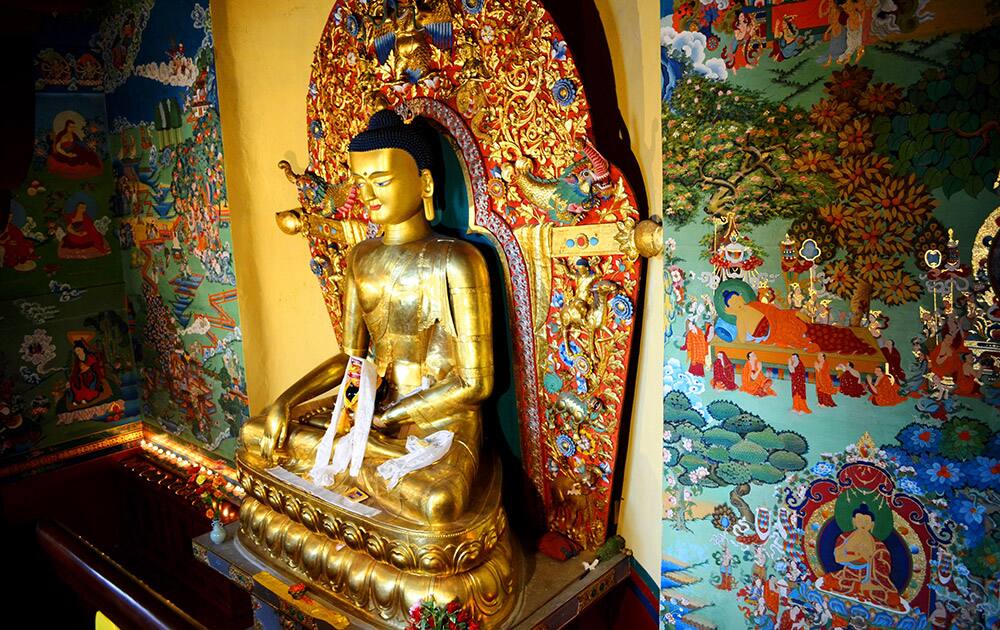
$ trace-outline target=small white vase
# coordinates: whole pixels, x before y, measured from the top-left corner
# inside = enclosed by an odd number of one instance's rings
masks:
[[[210,538],[213,543],[219,544],[225,541],[227,537],[227,533],[220,519],[214,519],[212,522],[212,529],[210,533]]]

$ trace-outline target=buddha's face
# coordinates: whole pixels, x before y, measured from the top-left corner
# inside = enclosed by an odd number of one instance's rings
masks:
[[[858,513],[853,516],[852,521],[856,529],[867,532],[871,532],[874,524],[872,517],[866,514]]]
[[[725,308],[726,313],[736,314],[743,310],[746,305],[746,300],[739,294],[731,296]]]
[[[402,223],[416,215],[422,213],[422,199],[433,195],[433,181],[429,170],[419,171],[412,155],[400,149],[390,148],[370,151],[349,153],[349,161],[353,179],[359,190],[361,200],[367,207],[370,219],[379,225],[394,225]]]

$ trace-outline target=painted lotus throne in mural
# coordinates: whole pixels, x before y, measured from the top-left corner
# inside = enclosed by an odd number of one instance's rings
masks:
[[[661,236],[659,225],[640,219],[629,183],[592,143],[589,108],[573,58],[551,16],[534,0],[438,2],[336,2],[315,54],[307,102],[310,160],[305,172],[297,175],[286,161],[279,164],[298,189],[301,208],[277,214],[282,231],[305,235],[335,331],[345,354],[318,367],[245,426],[237,463],[248,497],[242,506],[240,539],[257,554],[341,600],[365,617],[402,626],[412,605],[431,595],[439,602],[458,600],[470,616],[490,628],[514,621],[524,574],[500,499],[500,466],[489,443],[483,444],[479,406],[488,397],[493,368],[488,301],[507,300],[508,323],[493,320],[492,331],[513,341],[513,365],[495,367],[514,373],[517,418],[523,467],[544,504],[548,526],[591,548],[602,544],[614,524],[613,488],[620,441],[642,265],[640,255],[655,255]],[[506,296],[490,293],[482,258],[472,245],[430,233],[434,180],[408,142],[369,142],[372,127],[426,125],[448,140],[462,169],[468,197],[467,230],[493,245],[500,261]],[[332,413],[340,418],[336,396],[310,400],[349,379],[371,382],[383,375],[363,461],[354,477],[347,469],[326,483],[309,473]],[[429,446],[441,429],[453,430],[454,440],[444,457],[405,475],[393,489],[367,470],[375,463]],[[410,302],[414,317],[374,316],[378,306],[364,295],[377,281],[391,287],[387,302]],[[412,260],[378,268],[396,237],[412,228],[421,234]],[[460,401],[472,429],[466,437],[434,401],[454,403],[448,392],[467,392],[473,380],[482,385]],[[406,229],[386,216],[395,205],[406,206]],[[340,408],[363,398],[349,381]],[[479,269],[464,280],[456,284],[460,268]],[[367,421],[355,414],[351,431]]]

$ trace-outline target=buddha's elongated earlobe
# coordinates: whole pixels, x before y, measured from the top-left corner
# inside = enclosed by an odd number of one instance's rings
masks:
[[[433,202],[434,184],[430,170],[424,168],[421,172],[422,191],[421,192],[424,214],[428,222],[433,222],[435,215],[435,210]]]

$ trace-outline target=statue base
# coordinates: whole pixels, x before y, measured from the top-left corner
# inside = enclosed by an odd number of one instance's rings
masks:
[[[239,539],[243,546],[265,561],[349,607],[356,615],[387,626],[405,627],[411,607],[431,595],[441,606],[457,598],[487,628],[499,628],[517,609],[523,581],[523,570],[520,551],[512,542],[500,500],[499,466],[490,466],[484,475],[488,480],[468,515],[448,526],[429,529],[414,528],[412,523],[387,514],[365,516],[323,500],[271,473],[245,451],[236,457],[240,481],[248,496],[241,505]]]

